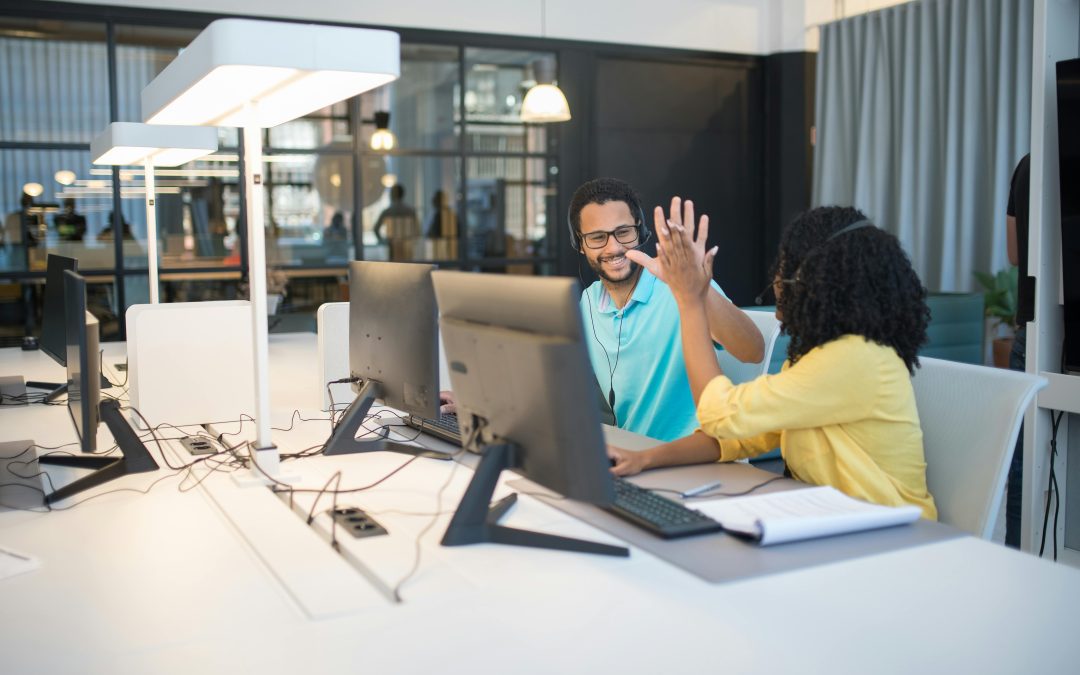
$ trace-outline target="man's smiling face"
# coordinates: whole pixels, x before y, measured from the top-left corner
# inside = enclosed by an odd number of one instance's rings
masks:
[[[587,205],[581,210],[579,219],[582,246],[587,262],[600,278],[610,283],[619,284],[630,279],[639,266],[625,257],[625,253],[633,248],[639,243],[636,236],[634,240],[627,243],[621,243],[611,234],[619,228],[627,226],[635,227],[635,233],[637,224],[628,204],[622,201],[610,201],[602,204],[592,203]],[[590,233],[609,232],[606,243],[601,248],[591,248],[587,239]]]

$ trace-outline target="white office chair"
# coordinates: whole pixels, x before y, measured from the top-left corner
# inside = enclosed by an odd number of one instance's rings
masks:
[[[923,357],[912,381],[924,437],[928,487],[936,502],[939,520],[985,539],[991,538],[1007,477],[1008,469],[1024,413],[1038,390],[1048,385],[1045,378],[1024,373]]]
[[[775,344],[780,331],[780,323],[772,311],[742,310],[750,318],[762,334],[764,341],[764,353],[761,361],[748,363],[741,362],[725,350],[719,354],[718,358],[722,371],[735,385],[752,380],[767,372]]]
[[[322,304],[317,311],[318,376],[318,385],[322,401],[322,409],[327,410],[330,405],[326,382],[349,377],[349,302],[336,302]],[[349,384],[335,384],[330,386],[335,404],[351,402],[356,397]]]
[[[330,381],[350,377],[349,358],[349,336],[350,314],[348,301],[322,304],[317,311],[318,377],[318,385],[322,397],[324,410],[329,408],[330,404],[326,383]],[[356,396],[350,384],[338,383],[330,386],[334,403],[340,408],[342,403],[351,403]],[[440,332],[439,337],[439,367],[440,385],[442,389],[450,389],[450,381],[442,338]]]

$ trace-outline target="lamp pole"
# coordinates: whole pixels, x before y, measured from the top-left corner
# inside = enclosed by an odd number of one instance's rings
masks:
[[[264,219],[264,201],[261,127],[252,125],[251,121],[255,119],[253,103],[245,104],[247,124],[243,128],[244,147],[246,208],[248,224],[249,282],[255,374],[255,404],[256,441],[252,447],[251,458],[258,466],[252,468],[253,472],[276,477],[279,469],[279,455],[271,440],[270,417],[268,347],[267,291]]]
[[[145,203],[147,231],[149,298],[151,304],[158,304],[159,300],[158,267],[158,256],[156,214],[155,183],[154,166],[151,160],[148,156],[143,162],[144,170]],[[115,231],[118,224],[114,223],[114,237],[120,237],[124,233]],[[122,218],[116,218],[121,223],[120,227],[122,231]]]

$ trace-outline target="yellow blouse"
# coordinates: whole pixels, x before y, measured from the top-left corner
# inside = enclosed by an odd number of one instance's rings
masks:
[[[853,497],[888,506],[911,504],[921,507],[924,518],[937,520],[936,507],[926,485],[926,469],[920,424],[909,372],[895,351],[856,335],[847,335],[811,350],[793,366],[787,361],[781,371],[737,386],[722,375],[709,382],[696,409],[701,430],[720,441],[722,462],[759,455],[779,447],[793,477],[812,484],[831,485]]]

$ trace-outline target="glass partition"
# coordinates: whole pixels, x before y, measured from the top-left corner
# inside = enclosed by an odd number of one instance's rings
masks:
[[[48,143],[88,143],[109,121],[110,88],[105,24],[70,21],[0,17],[0,141]]]

